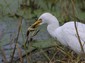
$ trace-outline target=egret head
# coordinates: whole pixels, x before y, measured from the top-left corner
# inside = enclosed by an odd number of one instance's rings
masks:
[[[28,30],[32,30],[40,25],[44,24],[47,23],[45,24],[50,24],[55,23],[57,19],[56,18],[56,17],[49,13],[43,13],[34,24],[31,25],[28,29]]]
[[[48,24],[52,23],[54,16],[52,14],[48,13],[44,13],[38,18],[38,22],[40,19],[41,21],[40,25],[45,24],[45,23]]]

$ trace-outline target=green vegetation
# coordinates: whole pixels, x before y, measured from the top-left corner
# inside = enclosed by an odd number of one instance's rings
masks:
[[[37,34],[37,35],[32,37],[33,39],[32,41],[31,39],[29,46],[27,43],[26,45],[27,49],[22,47],[22,46],[26,40],[26,33],[28,26],[30,26],[41,14],[45,12],[49,12],[56,16],[60,23],[60,25],[64,24],[66,22],[73,20],[77,20],[77,21],[85,23],[85,1],[83,0],[0,0],[0,24],[4,24],[6,28],[5,28],[3,37],[0,41],[0,58],[1,58],[2,58],[4,63],[10,62],[13,63],[13,62],[18,63],[18,62],[25,63],[57,63],[84,63],[85,61],[82,56],[78,55],[74,52],[63,46],[55,41],[52,37],[51,39],[49,35],[45,30],[47,29],[43,26],[42,26],[43,29],[38,33]],[[14,56],[15,54],[15,58],[14,60]],[[36,59],[36,60],[33,59],[37,58]],[[31,36],[32,32],[30,35]],[[36,57],[38,56],[39,58]],[[41,27],[40,28],[37,29],[40,29]],[[33,55],[34,53],[34,57]],[[16,58],[17,57],[19,58]]]

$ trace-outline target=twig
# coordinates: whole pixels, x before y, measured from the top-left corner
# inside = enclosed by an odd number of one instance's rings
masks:
[[[77,27],[75,19],[74,22],[76,33],[78,38],[78,42],[79,41],[82,53],[84,53],[83,45],[82,44],[80,38]],[[71,0],[73,9],[73,13],[75,17],[75,9],[74,0]]]
[[[32,50],[27,52],[28,53],[23,54],[22,57],[23,58],[27,56],[25,55],[28,55],[33,52],[40,50],[42,50],[40,48],[38,49],[37,47],[33,47],[36,48]],[[42,48],[47,50],[44,51],[44,52],[48,50],[48,48],[51,48],[50,46],[46,48]],[[19,61],[20,59],[19,57],[18,60],[17,58],[15,62]],[[57,46],[52,46],[52,47],[56,47]],[[40,51],[41,54],[43,51]],[[50,60],[49,58],[48,60]]]
[[[31,35],[33,36],[29,36],[30,31],[27,31],[27,34],[26,41],[24,45],[25,47],[27,43],[31,42],[33,37],[37,35],[37,33],[41,30],[38,30]],[[28,39],[29,39],[29,40],[28,41]]]
[[[53,56],[49,62],[49,63],[53,62],[51,61],[56,57],[54,56],[58,53],[55,52]]]
[[[25,48],[28,48],[26,46],[27,42],[30,46],[30,41],[31,43],[33,36],[34,38],[35,34],[36,36],[39,31],[38,29],[38,31],[33,33],[32,36],[29,36],[30,32],[28,29],[26,36],[27,34],[26,39],[26,40],[24,44],[25,45],[21,45]],[[25,54],[27,58],[28,63],[29,62],[28,59],[28,55],[27,57],[28,53],[26,50],[25,52],[27,53]],[[29,53],[29,54],[30,54],[31,53]]]
[[[16,44],[16,48],[18,49],[18,53],[20,58],[20,63],[24,63],[22,56],[22,52],[20,48],[19,49],[18,44]]]
[[[84,20],[79,18],[78,16],[73,16],[72,14],[73,19],[74,17],[76,21],[77,20],[80,22],[85,23],[85,21]]]
[[[82,44],[80,38],[77,27],[76,22],[74,22],[76,31],[77,37],[78,37],[78,41],[79,41],[82,53],[84,53],[83,45]]]
[[[13,60],[16,48],[16,45],[18,42],[19,35],[21,27],[22,21],[22,17],[20,17],[19,20],[18,32],[17,37],[16,36],[14,43],[15,41],[15,45],[12,55],[10,62],[11,63],[13,63]]]
[[[60,51],[64,54],[66,55],[71,59],[72,59],[71,55],[61,49],[59,45],[59,49],[57,46],[56,49]]]
[[[47,59],[49,62],[50,60],[49,56],[45,53],[46,52],[42,50],[44,49],[40,49],[40,50]]]
[[[8,63],[8,61],[7,61],[5,53],[3,49],[1,48],[0,47],[1,55],[2,53],[4,63]]]
[[[26,55],[29,55],[31,51],[32,52],[33,52],[37,50],[36,48],[34,49],[29,52],[27,52],[27,53],[22,55],[22,58],[26,57]],[[21,59],[20,58],[16,59],[15,63],[16,62]]]

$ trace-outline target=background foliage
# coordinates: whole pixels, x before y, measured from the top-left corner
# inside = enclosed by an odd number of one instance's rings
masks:
[[[12,53],[14,49],[16,36],[18,35],[18,32],[16,31],[20,31],[17,42],[18,42],[18,45],[16,49],[19,49],[15,52],[15,56],[14,56],[17,61],[17,58],[15,57],[19,57],[21,56],[22,58],[22,55],[19,56],[19,54],[17,54],[22,52],[22,54],[26,56],[27,53],[28,52],[30,52],[32,54],[31,56],[29,53],[28,57],[29,55],[29,60],[30,62],[34,62],[38,63],[38,61],[43,60],[42,62],[46,61],[47,63],[47,61],[51,63],[52,60],[55,63],[55,62],[59,62],[63,63],[67,62],[69,63],[82,62],[82,60],[79,55],[75,55],[75,53],[73,51],[69,50],[63,46],[62,47],[59,43],[59,46],[57,45],[55,40],[50,37],[47,31],[45,31],[46,29],[46,25],[43,26],[38,29],[42,28],[41,29],[43,30],[39,30],[41,31],[36,35],[38,36],[33,37],[34,41],[32,42],[31,46],[26,45],[28,46],[28,49],[26,50],[21,47],[21,46],[25,41],[26,37],[26,33],[27,29],[41,14],[45,12],[49,12],[56,16],[60,23],[60,25],[64,25],[63,24],[72,20],[76,20],[80,22],[85,23],[85,0],[0,0],[0,26],[1,24],[0,29],[0,61],[2,61],[2,57],[4,57],[4,60],[8,59],[7,60],[11,59],[11,54],[13,57]],[[21,28],[22,29],[18,30],[18,26],[20,25],[19,19],[20,21],[19,17],[22,17],[22,21]],[[25,59],[25,62],[28,62],[27,59],[28,61],[27,56]],[[33,50],[34,50],[37,49],[35,52],[31,52]],[[18,48],[19,46],[20,48],[20,49]],[[55,46],[57,47],[52,47]],[[38,56],[39,58],[36,57]],[[5,57],[6,55],[6,59]],[[39,63],[41,63],[40,61]],[[2,30],[4,31],[1,31]],[[21,49],[21,52],[20,51]],[[34,58],[34,61],[33,59]],[[33,55],[34,54],[34,56]]]

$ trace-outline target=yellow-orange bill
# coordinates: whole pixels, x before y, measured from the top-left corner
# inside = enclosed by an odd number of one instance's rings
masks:
[[[30,27],[35,28],[39,26],[39,25],[42,21],[41,19],[38,20]]]
[[[35,28],[39,26],[42,21],[40,18],[39,20],[38,20],[28,28],[28,31],[34,31]]]

